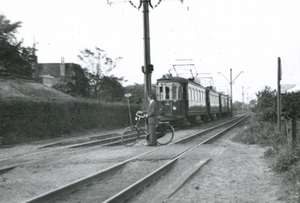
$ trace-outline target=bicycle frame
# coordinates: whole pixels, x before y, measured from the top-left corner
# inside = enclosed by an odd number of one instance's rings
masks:
[[[163,136],[164,134],[164,126],[167,124],[169,124],[169,122],[158,122],[158,125],[157,123],[156,127],[160,127],[161,131],[157,131],[156,134],[157,132],[157,138],[159,138]],[[136,117],[135,117],[137,121],[134,127],[138,130],[142,132],[143,132],[147,137],[148,133],[140,127],[139,126],[140,121],[143,117],[137,115]]]
[[[142,127],[141,119],[145,118],[146,117],[140,114],[143,112],[137,112],[135,117],[136,123],[132,125],[127,127],[123,132],[121,137],[122,141],[123,144],[127,146],[132,146],[142,137],[145,137],[147,141],[149,138],[149,134],[146,126],[145,125],[146,129]],[[167,122],[159,122],[156,128],[157,143],[161,145],[165,145],[171,142],[173,138],[174,134],[174,130],[172,126]],[[135,138],[128,138],[127,135],[132,134],[130,133],[134,131],[137,133]],[[144,136],[141,136],[141,134],[144,134]]]
[[[139,124],[142,118],[141,116],[137,116],[135,117],[137,121],[135,125],[134,126],[137,130],[141,132],[146,136],[149,134],[139,126]]]

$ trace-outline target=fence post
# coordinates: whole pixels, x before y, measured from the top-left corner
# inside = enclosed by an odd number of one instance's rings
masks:
[[[296,149],[297,143],[297,116],[298,115],[294,114],[292,116],[292,150],[294,151]]]

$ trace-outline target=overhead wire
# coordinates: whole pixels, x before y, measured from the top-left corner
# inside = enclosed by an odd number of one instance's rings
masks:
[[[177,50],[175,50],[167,44],[156,38],[151,37],[153,38],[152,39],[161,44],[165,46],[161,46],[165,49],[169,51],[172,50],[172,53],[176,55],[180,58],[182,58],[182,55],[179,55]],[[129,17],[124,14],[124,12],[120,11],[114,7],[112,5],[112,7],[120,16],[121,14],[123,18],[124,16],[126,20],[132,25],[135,30],[139,31],[136,23],[132,21],[133,20],[129,18]],[[126,3],[130,2],[125,0],[122,2],[117,2],[120,3]]]
[[[205,44],[209,49],[216,58],[217,56],[217,59],[221,62],[224,60],[219,57],[221,56],[216,55],[216,54],[205,39],[204,38],[195,24],[193,19],[192,18],[187,12],[183,6],[183,5],[184,4],[180,3],[182,9],[185,14],[193,27],[195,30],[197,34],[198,34]],[[214,44],[212,41],[211,42]],[[225,59],[224,61],[226,62]]]

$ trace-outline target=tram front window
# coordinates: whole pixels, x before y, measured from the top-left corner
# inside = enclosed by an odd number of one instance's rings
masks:
[[[179,85],[169,84],[159,84],[157,88],[157,100],[177,100],[181,98],[180,93],[181,95],[181,87]]]
[[[165,87],[165,99],[168,100],[170,99],[170,88],[172,87]]]

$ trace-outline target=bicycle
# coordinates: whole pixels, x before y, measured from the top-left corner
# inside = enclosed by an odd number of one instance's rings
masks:
[[[136,124],[128,127],[124,130],[121,136],[121,138],[123,145],[128,146],[132,146],[136,144],[137,142],[141,137],[141,135],[146,138],[150,135],[145,130],[140,122],[140,120],[145,118],[145,114],[143,112],[139,111],[136,114],[135,121],[136,119]],[[157,143],[161,145],[166,145],[170,143],[173,139],[174,135],[174,130],[172,126],[167,122],[159,122],[157,126],[156,127]]]

